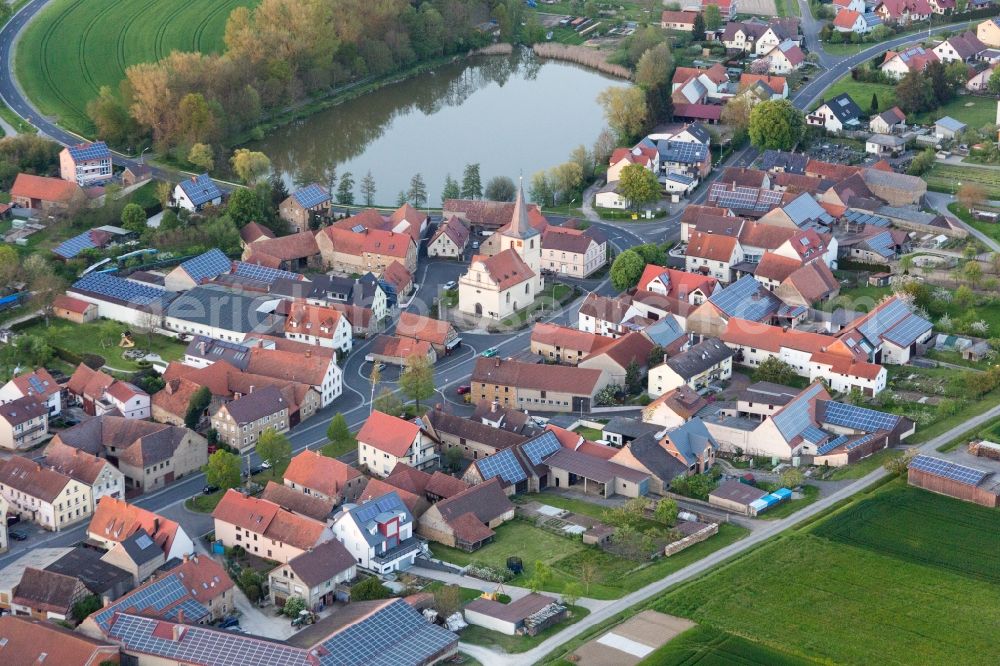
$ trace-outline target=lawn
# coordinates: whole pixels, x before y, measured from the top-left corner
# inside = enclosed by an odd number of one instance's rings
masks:
[[[507,654],[527,652],[545,640],[569,626],[578,622],[589,614],[589,610],[581,606],[569,606],[571,615],[568,620],[546,629],[535,636],[512,636],[477,626],[470,626],[459,633],[461,642],[492,648],[496,648]]]
[[[834,301],[832,305],[835,307],[843,307],[849,310],[867,312],[874,308],[884,297],[892,293],[891,287],[882,287],[862,286],[864,287],[846,288],[842,288],[838,297]]]
[[[105,358],[107,366],[115,370],[130,372],[140,369],[136,362],[122,357],[124,349],[118,346],[122,332],[129,330],[127,325],[107,320],[102,320],[84,324],[77,324],[61,319],[51,318],[47,327],[41,318],[26,327],[17,329],[19,333],[39,335],[45,338],[51,346],[62,349],[78,355],[89,353],[99,354]],[[161,335],[152,335],[151,351],[167,361],[182,359],[187,344]],[[137,348],[146,350],[147,335],[136,333],[133,338]]]
[[[921,124],[931,124],[941,117],[950,116],[966,124],[972,128],[979,128],[996,123],[996,99],[989,97],[976,97],[968,95],[963,95],[957,97],[946,104],[932,111],[916,115],[917,122]]]
[[[761,645],[833,663],[928,664],[996,664],[996,636],[1000,628],[1000,513],[911,488],[898,481],[885,485],[815,525],[809,531],[780,538],[664,596],[652,605],[656,610],[686,617],[721,631],[753,638]]]
[[[603,432],[602,430],[585,426],[579,426],[573,431],[590,441],[597,441],[603,438]]]
[[[510,582],[515,585],[524,585],[534,572],[536,561],[541,561],[552,569],[552,577],[542,589],[559,594],[568,581],[579,581],[582,564],[588,560],[594,563],[599,574],[589,587],[585,585],[584,596],[597,599],[615,599],[664,577],[747,535],[747,530],[731,524],[721,524],[719,534],[668,558],[662,557],[648,563],[638,563],[611,555],[593,546],[585,546],[576,538],[564,537],[538,528],[526,520],[517,519],[496,528],[497,537],[494,542],[473,553],[469,553],[431,543],[432,554],[437,558],[461,566],[477,562],[504,569],[509,556],[521,557],[525,571]]]
[[[322,455],[333,458],[338,458],[354,451],[357,449],[356,439],[355,441],[340,443],[340,444],[329,442],[320,449]]]
[[[108,0],[56,0],[30,23],[19,42],[15,60],[17,77],[29,96],[44,114],[54,116],[62,126],[87,135],[94,129],[86,114],[86,103],[96,96],[101,86],[109,86],[116,92],[127,67],[134,64],[160,60],[173,50],[219,52],[224,48],[223,38],[226,21],[234,7],[255,4],[250,0],[222,0],[208,4],[194,0],[135,0],[123,2]]]
[[[650,654],[640,662],[640,666],[728,666],[803,666],[814,663],[810,660],[793,656],[777,650],[710,627],[696,626],[677,636]]]
[[[211,513],[216,507],[225,493],[225,490],[220,490],[207,495],[199,493],[199,494],[185,500],[185,507],[192,511],[204,513]]]
[[[1000,169],[994,169],[972,166],[963,166],[935,163],[930,170],[922,176],[930,189],[945,192],[955,192],[961,183],[976,183],[981,185],[990,199],[1000,199]],[[998,232],[994,229],[987,232],[993,237]]]
[[[996,240],[1000,240],[1000,224],[977,220],[971,216],[966,208],[957,202],[953,202],[948,205],[948,210],[961,220],[988,236]]]
[[[895,89],[892,85],[854,81],[849,74],[836,82],[824,92],[823,99],[831,99],[842,93],[848,93],[851,97],[861,108],[865,113],[869,111],[873,93],[877,95],[879,104],[879,112],[883,111],[895,105]],[[814,105],[819,107],[819,101]]]

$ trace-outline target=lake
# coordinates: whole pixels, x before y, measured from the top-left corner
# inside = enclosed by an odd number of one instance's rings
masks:
[[[338,177],[349,170],[353,174],[356,204],[361,202],[358,183],[370,169],[377,185],[375,203],[386,206],[395,205],[399,192],[407,190],[413,174],[421,173],[427,185],[428,206],[439,206],[447,173],[460,182],[465,164],[479,162],[483,186],[492,176],[505,175],[515,180],[522,173],[526,181],[536,172],[567,161],[570,151],[580,143],[590,148],[605,124],[596,96],[607,87],[629,85],[623,81],[569,63],[541,60],[525,49],[510,56],[482,56],[456,62],[379,89],[279,129],[251,147],[266,153],[291,188],[336,164]]]

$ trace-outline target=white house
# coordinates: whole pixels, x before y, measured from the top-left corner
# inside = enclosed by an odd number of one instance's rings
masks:
[[[864,13],[866,10],[866,6],[864,0],[833,0],[832,5],[836,12],[840,12],[842,10],[849,10],[860,13]]]
[[[974,32],[968,31],[959,35],[952,36],[939,44],[932,49],[940,61],[946,64],[953,62],[973,62],[981,53],[987,49],[986,45],[980,41]]]
[[[906,124],[906,115],[897,107],[895,106],[877,115],[872,117],[869,124],[869,128],[873,133],[884,134],[892,134],[896,132],[905,130]]]
[[[421,542],[413,536],[413,516],[395,491],[358,505],[349,505],[337,516],[333,525],[334,536],[352,555],[358,567],[383,574],[406,569],[412,566],[418,553],[422,550]]]
[[[6,383],[0,390],[0,404],[5,404],[24,397],[30,396],[47,405],[49,417],[60,415],[62,406],[61,395],[61,389],[56,381],[43,366],[35,370],[24,373],[15,377]]]
[[[671,171],[665,177],[664,181],[666,194],[673,196],[673,201],[678,201],[680,197],[687,197],[697,186],[699,181],[695,176]]]
[[[846,129],[860,129],[862,111],[848,93],[843,93],[822,104],[814,111],[807,115],[807,124],[824,127],[828,132],[838,133]]]
[[[885,53],[880,69],[887,76],[896,80],[902,79],[911,71],[922,72],[930,62],[938,60],[937,56],[933,51],[927,50],[920,46],[914,46],[898,52],[890,50]]]
[[[386,478],[400,461],[416,469],[422,469],[433,465],[438,457],[435,451],[433,440],[425,434],[421,426],[416,423],[375,410],[371,414],[357,435],[358,455],[359,464],[367,467],[370,473],[381,478]]]
[[[802,67],[805,61],[805,55],[799,46],[790,40],[787,40],[775,46],[763,56],[768,60],[768,71],[773,74],[788,74]]]
[[[742,261],[744,256],[743,250],[736,237],[692,231],[689,236],[689,241],[685,258],[685,271],[699,273],[713,277],[723,284],[728,284],[733,278],[732,266]]]
[[[351,351],[353,345],[352,328],[348,319],[344,314],[332,308],[314,305],[301,301],[289,304],[284,330],[286,338],[300,342],[335,349],[345,354]]]
[[[618,181],[612,181],[607,183],[596,192],[595,197],[595,204],[597,207],[621,210],[625,210],[628,205],[627,200],[617,191]]]
[[[172,205],[193,212],[198,211],[208,205],[217,206],[221,204],[223,197],[222,192],[208,174],[201,174],[182,181],[175,186],[172,196]]]

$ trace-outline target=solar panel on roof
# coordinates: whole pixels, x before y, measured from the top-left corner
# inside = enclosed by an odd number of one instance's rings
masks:
[[[311,184],[299,190],[292,195],[301,207],[309,209],[323,204],[330,200],[329,193],[317,184]]]
[[[870,315],[862,324],[857,327],[858,331],[873,344],[878,344],[883,333],[911,313],[907,305],[898,299],[894,299]]]
[[[232,263],[220,249],[214,248],[182,263],[180,267],[197,283],[214,278],[231,270]]]
[[[95,142],[90,144],[74,146],[68,146],[67,148],[74,161],[85,161],[99,159],[110,159],[111,155],[110,150],[104,142]]]
[[[550,431],[546,431],[534,439],[522,445],[522,449],[532,464],[536,466],[540,465],[544,459],[562,448],[558,438]]]
[[[801,433],[804,439],[814,444],[820,442],[826,438],[827,434],[815,426],[809,425]]]
[[[884,338],[900,347],[908,347],[915,342],[923,335],[932,329],[932,324],[928,321],[912,313],[911,315],[882,335]]]
[[[867,432],[873,432],[881,430],[890,431],[898,425],[900,417],[895,415],[853,405],[831,401],[825,401],[822,417],[823,422]]]
[[[89,230],[65,241],[55,248],[53,252],[59,256],[67,259],[74,258],[84,250],[96,247]]]
[[[485,481],[500,476],[507,484],[515,484],[527,479],[526,473],[511,449],[505,449],[478,461],[477,466]]]
[[[778,311],[781,306],[781,301],[752,277],[748,275],[741,278],[724,289],[712,295],[709,300],[717,307],[728,315],[754,321],[760,321],[769,315]]]
[[[917,470],[966,485],[977,486],[991,473],[990,471],[969,467],[946,460],[925,455],[918,455],[909,463],[909,468]]]
[[[72,288],[101,296],[115,299],[135,305],[146,305],[165,298],[168,293],[164,290],[147,285],[137,283],[105,273],[94,272],[85,276],[73,284]]]
[[[773,421],[786,441],[791,441],[812,423],[809,409],[810,401],[823,390],[822,385],[817,384],[809,387],[773,417]]]
[[[357,521],[362,522],[368,522],[383,513],[390,513],[398,511],[406,511],[406,507],[395,491],[368,501],[360,505],[351,511]]]
[[[845,442],[849,437],[841,435],[824,444],[817,449],[817,455],[824,455],[835,449]]]
[[[107,607],[95,616],[95,621],[104,628],[115,614],[127,610],[138,613],[153,612],[159,616],[165,609],[190,595],[175,575],[168,575],[150,583],[146,587],[124,597]],[[208,615],[208,610],[200,603],[190,598],[178,606],[184,610],[185,621],[196,622]],[[177,617],[172,608],[170,613]]]
[[[355,233],[362,233],[365,231],[365,227],[361,224],[357,224],[351,228],[351,231]]]
[[[239,261],[235,263],[235,274],[245,278],[267,283],[272,283],[279,279],[288,279],[297,280],[303,277],[296,273],[254,264]]]
[[[876,437],[876,433],[871,433],[863,436],[849,443],[846,447],[846,451],[851,451],[859,447],[872,441]]]

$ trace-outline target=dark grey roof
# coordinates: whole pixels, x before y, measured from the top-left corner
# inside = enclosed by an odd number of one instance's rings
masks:
[[[678,355],[668,359],[666,363],[670,368],[685,380],[695,376],[733,356],[733,351],[717,338],[708,338]]]
[[[225,407],[236,423],[241,425],[251,423],[263,417],[276,414],[283,409],[287,410],[289,406],[284,399],[280,390],[275,385],[270,385],[258,389],[226,404]]]
[[[681,474],[687,473],[687,466],[669,454],[661,447],[653,434],[646,434],[630,442],[627,446],[632,455],[652,474],[667,484]]]
[[[634,439],[639,437],[648,433],[654,433],[662,429],[658,426],[633,418],[615,416],[603,427],[603,432],[610,433],[619,434],[626,438]]]
[[[802,390],[770,382],[765,382],[761,381],[750,385],[740,393],[738,399],[742,401],[760,403],[765,403],[777,406],[782,406],[786,404],[796,397]]]
[[[722,484],[708,494],[721,499],[747,505],[758,499],[768,494],[765,491],[750,485],[741,482],[735,479],[732,479]]]
[[[851,120],[856,120],[863,114],[860,108],[854,101],[848,93],[843,93],[824,103],[841,123],[845,123]]]
[[[529,437],[503,428],[496,428],[481,422],[446,413],[437,409],[428,412],[426,417],[434,430],[462,438],[469,441],[483,444],[496,449],[504,449],[525,441]]]
[[[369,273],[359,279],[319,274],[306,275],[307,281],[282,278],[274,281],[269,290],[271,294],[288,298],[304,298],[320,300],[330,300],[368,307],[372,304],[380,287],[374,275]]]
[[[302,554],[291,559],[288,564],[297,577],[310,587],[315,587],[335,577],[348,570],[355,565],[354,558],[342,543],[335,539],[331,539]]]
[[[710,135],[706,128],[700,122],[695,122],[686,126],[685,130],[701,142],[707,145],[710,140]]]
[[[131,588],[132,576],[129,572],[112,565],[102,560],[103,552],[90,548],[78,546],[72,549],[66,554],[48,566],[46,570],[77,578],[94,594],[102,595],[116,588],[122,589]],[[158,555],[162,555],[162,551],[154,543],[153,548]]]
[[[805,175],[806,168],[809,158],[804,154],[787,152],[779,150],[769,149],[762,155],[762,169],[766,171],[779,170],[789,173],[800,175]]]
[[[163,556],[163,550],[155,543],[144,529],[140,528],[134,533],[126,539],[120,542],[126,553],[133,562],[140,566],[146,563]]]
[[[696,417],[682,425],[667,432],[666,435],[690,466],[698,461],[700,455],[709,447],[717,449],[718,445],[700,418]]]
[[[174,299],[167,308],[166,316],[197,324],[216,327],[225,330],[241,333],[268,333],[275,327],[274,319],[270,314],[257,311],[270,299],[253,297],[212,286],[198,286]]]
[[[250,359],[250,348],[241,344],[217,340],[200,335],[194,337],[185,350],[186,355],[204,359],[213,363],[217,361],[225,361],[232,365],[240,370],[246,370]]]

